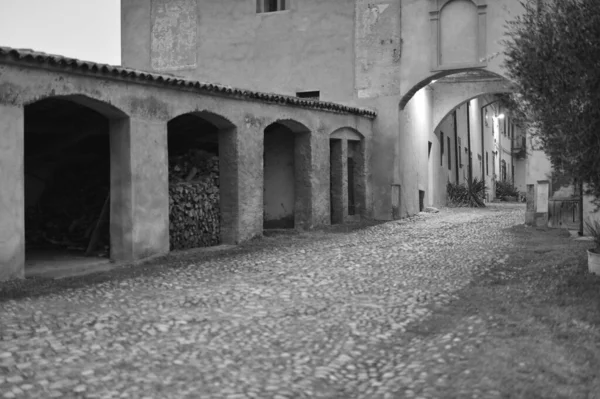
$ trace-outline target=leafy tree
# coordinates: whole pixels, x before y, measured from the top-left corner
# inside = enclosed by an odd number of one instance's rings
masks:
[[[507,25],[508,39],[504,41],[507,73],[517,86],[516,94],[512,96],[512,112],[525,123],[536,140],[548,156],[555,170],[568,174],[577,180],[588,184],[590,194],[600,199],[600,0],[522,0],[525,12]]]

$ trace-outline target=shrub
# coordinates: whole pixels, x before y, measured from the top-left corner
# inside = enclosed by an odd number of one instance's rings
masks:
[[[460,184],[448,182],[447,185],[448,205],[458,207],[485,207],[484,200],[487,189],[485,185],[485,181],[475,178],[470,185]]]
[[[514,197],[518,198],[519,196],[519,192],[515,187],[513,183],[509,181],[497,181],[496,184],[496,198],[510,197]]]

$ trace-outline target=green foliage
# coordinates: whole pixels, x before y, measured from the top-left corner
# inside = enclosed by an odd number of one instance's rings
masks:
[[[485,181],[474,178],[470,185],[467,185],[463,183],[459,184],[448,182],[447,185],[448,205],[456,207],[485,207],[484,199],[487,189],[485,185]]]
[[[496,184],[496,198],[511,197],[518,197],[519,193],[512,182],[508,181],[497,181]]]
[[[505,42],[506,69],[509,77],[516,84],[517,94],[509,98],[512,112],[525,123],[540,149],[545,151],[555,169],[568,174],[588,184],[590,189],[588,193],[600,198],[600,103],[600,0],[524,0],[525,13],[508,23],[508,38]]]

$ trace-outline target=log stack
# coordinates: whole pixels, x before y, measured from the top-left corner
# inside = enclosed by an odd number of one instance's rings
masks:
[[[220,244],[220,205],[219,182],[219,168],[218,157],[201,150],[192,150],[185,154],[177,157],[171,157],[169,161],[169,210],[170,224],[169,229],[171,250],[213,246]]]

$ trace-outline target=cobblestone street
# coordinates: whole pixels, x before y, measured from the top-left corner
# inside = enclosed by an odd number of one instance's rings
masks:
[[[325,234],[323,239],[293,240],[291,245],[278,245],[244,254],[237,254],[166,271],[158,276],[140,277],[58,292],[48,296],[0,303],[0,397],[9,398],[283,398],[385,398],[433,397],[426,387],[447,384],[442,365],[452,361],[452,346],[471,334],[476,334],[480,321],[475,317],[464,321],[464,335],[423,340],[408,331],[435,311],[435,306],[450,303],[456,291],[467,285],[475,274],[506,260],[504,251],[514,245],[514,237],[504,229],[524,222],[524,206],[493,206],[482,210],[463,209],[447,210],[342,234]],[[473,397],[500,397],[500,392],[476,392]]]

